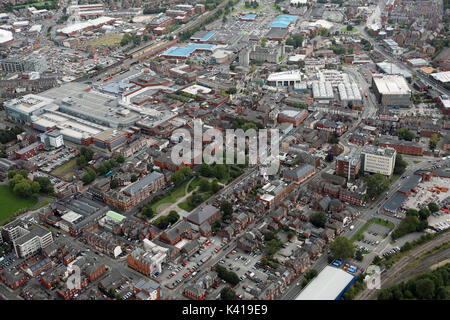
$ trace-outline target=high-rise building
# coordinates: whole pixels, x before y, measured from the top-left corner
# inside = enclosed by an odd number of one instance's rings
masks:
[[[396,150],[392,148],[383,148],[370,145],[365,145],[361,151],[361,161],[362,167],[365,172],[378,173],[388,176],[392,175],[395,165],[396,154]]]

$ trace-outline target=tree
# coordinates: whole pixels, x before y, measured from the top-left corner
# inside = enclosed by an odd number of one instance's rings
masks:
[[[309,281],[316,277],[318,275],[318,271],[314,269],[310,269],[312,270],[308,270],[305,274],[305,278]]]
[[[207,179],[203,178],[204,179],[201,179],[199,183],[201,193],[202,192],[207,192],[211,190],[211,185]]]
[[[84,147],[83,146],[80,150],[80,154],[85,157],[86,162],[88,162],[92,160],[94,153],[91,149]]]
[[[429,145],[430,149],[434,150],[436,148],[438,141],[439,137],[438,134],[434,133],[435,134],[432,134],[429,141]]]
[[[217,164],[216,166],[215,164],[213,171],[214,169],[214,176],[218,179],[220,180],[226,178],[228,173],[227,170],[226,166],[223,164]]]
[[[13,170],[9,170],[11,171],[8,171],[8,178],[9,180],[13,178],[13,177],[18,173]]]
[[[138,177],[137,175],[133,174],[132,174],[130,178],[131,180],[131,182],[133,182],[137,181]]]
[[[397,130],[397,132],[399,139],[404,140],[411,141],[415,138],[415,134],[409,130],[405,128],[401,128]]]
[[[363,261],[363,254],[361,250],[357,250],[355,255],[355,259],[358,261]]]
[[[222,200],[221,206],[220,208],[223,214],[223,217],[225,220],[231,218],[231,216],[233,212],[233,207],[231,203],[225,200],[223,202]]]
[[[25,180],[23,176],[19,174],[16,174],[13,178],[9,180],[8,184],[11,190],[15,190],[14,189],[16,185],[24,180]]]
[[[88,184],[92,182],[96,179],[96,175],[95,171],[91,168],[89,168],[91,167],[87,168],[87,172],[83,175],[82,180],[85,183],[83,184]]]
[[[433,213],[438,212],[440,208],[439,207],[436,203],[432,202],[431,201],[428,205],[428,208],[432,214]]]
[[[261,46],[264,47],[265,47],[267,42],[267,38],[265,37],[264,36],[261,40]]]
[[[353,30],[353,26],[349,24],[348,24],[346,28],[347,31],[352,31]]]
[[[329,140],[328,138],[328,143],[333,144],[337,144],[339,143],[339,139],[334,135],[330,135]]]
[[[389,189],[389,182],[386,176],[385,176],[381,174],[378,173],[371,175],[366,179],[367,185],[367,192],[370,197],[372,197],[377,196],[386,191]]]
[[[318,211],[319,212],[316,212],[311,216],[310,221],[313,225],[319,228],[323,228],[324,227],[327,220],[326,214],[322,212]]]
[[[31,186],[32,192],[33,193],[35,194],[39,192],[40,190],[40,184],[37,182],[32,182]]]
[[[344,237],[339,236],[335,238],[335,240],[331,243],[330,248],[330,250],[334,258],[344,259],[353,257],[354,255],[354,247],[351,241],[348,239]]]
[[[222,289],[220,293],[220,299],[223,300],[236,300],[238,299],[234,291],[227,287],[226,287]]]
[[[394,169],[393,173],[397,175],[399,175],[403,174],[408,164],[407,162],[403,160],[402,156],[399,154],[397,154],[396,157]]]
[[[214,193],[216,193],[222,188],[219,184],[217,180],[218,179],[214,179],[212,183],[211,184],[211,188]]]
[[[124,164],[125,159],[123,155],[119,154],[121,155],[118,155],[116,159],[118,163],[122,164],[123,162]]]
[[[19,174],[23,176],[23,178],[27,179],[28,178],[28,174],[29,174],[28,170],[24,169],[23,169],[19,171]]]
[[[215,174],[214,173],[212,169],[211,166],[205,163],[201,163],[199,171],[201,176],[206,177],[211,177]]]
[[[397,239],[409,233],[419,231],[423,231],[428,225],[426,220],[420,221],[419,220],[417,216],[413,215],[410,215],[405,217],[400,223],[396,229],[392,232],[392,237],[393,239]]]
[[[406,212],[406,216],[413,216],[418,217],[419,215],[418,211],[414,209],[408,209]]]
[[[180,217],[178,213],[176,211],[172,210],[173,211],[170,211],[167,217],[167,219],[169,223],[173,224],[178,221],[179,217]]]
[[[40,185],[40,192],[48,194],[50,194],[54,192],[54,188],[52,184],[50,179],[47,177],[36,177],[32,180]]]
[[[119,184],[117,180],[115,179],[111,179],[110,183],[110,187],[113,189],[117,188]]]
[[[14,186],[13,192],[21,197],[26,198],[30,197],[32,195],[33,191],[31,185],[27,180],[24,179],[18,183]]]
[[[431,300],[434,297],[435,285],[433,281],[429,279],[421,279],[416,282],[416,295],[421,299]]]
[[[423,220],[427,219],[430,215],[431,214],[429,209],[425,207],[426,208],[421,208],[418,213],[419,214],[419,218],[422,220]]]
[[[147,205],[141,208],[141,214],[147,218],[148,220],[154,217],[155,213],[152,208],[151,205]]]
[[[177,186],[181,185],[185,180],[186,177],[185,176],[182,171],[178,170],[179,171],[174,172],[171,177],[171,182],[172,182]]]

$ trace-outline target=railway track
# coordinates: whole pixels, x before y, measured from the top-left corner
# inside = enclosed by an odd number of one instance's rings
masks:
[[[440,245],[450,240],[450,233],[447,232],[443,234],[413,250],[409,253],[403,257],[388,270],[381,275],[381,286],[382,286],[389,282],[402,270],[411,262],[422,255],[424,253],[435,247]],[[368,300],[373,299],[375,294],[377,290],[370,289],[366,289],[357,298],[357,300]]]

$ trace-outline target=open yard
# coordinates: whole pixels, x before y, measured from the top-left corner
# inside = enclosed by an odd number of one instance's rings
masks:
[[[67,181],[71,181],[72,176],[75,172],[76,162],[76,158],[74,158],[59,167],[50,172],[50,174],[58,177]]]
[[[106,46],[106,47],[119,45],[123,36],[122,34],[108,34],[93,40],[80,45],[80,47],[84,47],[89,46],[99,47]]]
[[[7,185],[2,185],[0,188],[0,201],[1,205],[0,216],[0,220],[7,218],[12,215],[17,211],[23,208],[28,208],[33,206],[37,203],[37,199],[35,198],[24,199],[16,195],[11,191]]]
[[[152,208],[154,212],[158,212],[157,209],[161,204],[175,203],[179,198],[183,197],[186,193],[186,187],[189,182],[188,180],[181,185],[169,191],[160,199],[152,204],[151,207]]]
[[[250,7],[246,8],[245,5],[246,4],[242,4],[240,7],[241,10],[249,11],[253,11],[260,10],[264,8],[264,5],[263,4],[259,4],[257,8]]]

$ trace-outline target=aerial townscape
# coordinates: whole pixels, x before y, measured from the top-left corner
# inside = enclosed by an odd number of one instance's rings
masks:
[[[450,300],[450,94],[450,0],[20,0],[4,0],[0,4],[0,300],[181,300],[188,304],[196,300],[257,300]],[[258,136],[259,152],[266,143],[271,148],[252,162],[251,149]],[[228,139],[228,132],[245,132],[243,139]],[[191,146],[200,144],[200,153],[190,152]],[[204,158],[208,150],[214,161]]]

